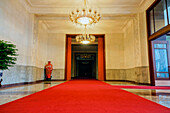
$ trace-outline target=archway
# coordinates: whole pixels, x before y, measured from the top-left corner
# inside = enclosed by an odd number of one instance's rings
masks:
[[[97,39],[98,37],[98,80],[103,80],[101,81],[105,80],[106,76],[105,71],[106,73],[105,68],[105,35],[95,35]],[[66,51],[65,62],[66,60],[65,67],[65,80],[71,80],[71,67],[72,69],[71,65],[72,57],[71,59],[72,53],[71,55],[72,51],[71,53],[72,43],[72,37],[73,39],[76,35],[76,34],[74,35],[66,35]]]

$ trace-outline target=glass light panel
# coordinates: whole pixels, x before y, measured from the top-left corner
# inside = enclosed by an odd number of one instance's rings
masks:
[[[169,73],[157,73],[157,78],[169,78]]]
[[[91,18],[85,17],[80,17],[82,18],[78,18],[77,21],[78,22],[84,25],[90,24],[93,20]]]
[[[89,44],[90,42],[91,41],[84,40],[80,42],[83,44]]]
[[[165,49],[155,49],[155,55],[156,69],[157,72],[168,72],[168,63],[167,50]]]
[[[166,48],[166,44],[154,44],[154,48]]]
[[[161,0],[159,4],[154,8],[155,23],[155,30],[157,31],[166,26],[167,25],[168,25],[167,15],[166,8],[165,0]]]

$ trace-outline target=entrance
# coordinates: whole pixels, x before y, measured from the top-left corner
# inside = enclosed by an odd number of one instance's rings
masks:
[[[65,74],[65,80],[70,80],[76,78],[83,78],[81,79],[90,78],[94,78],[98,80],[105,80],[105,45],[104,35],[95,35],[96,38],[95,42],[86,45],[77,43],[75,39],[75,36],[77,35],[66,35],[66,55]]]
[[[83,45],[77,44],[72,44],[72,53],[71,70],[71,77],[72,79],[76,78],[83,79],[92,79],[90,78],[97,79],[98,77],[98,53],[97,55],[98,51],[98,45],[96,44]]]
[[[77,73],[78,76],[76,77],[81,78],[92,78],[92,69],[93,71],[92,66],[92,62],[87,60],[85,61],[78,61],[78,66],[77,67],[78,75]]]
[[[96,79],[96,67],[97,69],[96,60],[96,54],[88,53],[90,54],[85,53],[87,54],[76,54],[76,62],[75,60],[76,64],[76,71],[75,76],[72,76],[72,78],[76,78],[89,79]]]

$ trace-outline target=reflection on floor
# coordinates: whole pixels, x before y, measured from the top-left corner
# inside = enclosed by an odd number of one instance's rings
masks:
[[[11,101],[16,100],[18,99],[26,96],[37,92],[51,87],[62,83],[65,81],[54,81],[48,82],[50,81],[45,81],[45,82],[34,84],[27,85],[23,85],[19,87],[15,87],[0,89],[0,105],[7,103]]]
[[[170,90],[162,90],[158,89],[160,90],[150,89],[122,89],[132,93],[147,99],[162,105],[167,107],[170,108]],[[107,82],[105,82],[110,84],[113,85],[128,85],[137,86],[137,84],[135,84],[127,82],[116,82],[118,81],[112,82],[113,81],[109,82],[111,81]]]
[[[0,89],[0,105],[4,104],[9,102],[23,97],[34,93],[51,87],[62,83],[66,81],[53,81],[51,82],[45,82],[29,85],[24,85],[19,87],[15,87]],[[170,90],[160,90],[142,89],[123,89],[125,90],[140,96],[150,100],[154,102],[156,102],[160,104],[169,108],[170,108]],[[127,82],[105,82],[113,85],[137,85]]]
[[[167,107],[170,108],[170,90],[158,90],[144,89],[123,89],[125,90],[140,96],[152,101]]]
[[[106,81],[106,83],[113,85],[126,85],[133,86],[137,86],[139,84],[135,84],[130,82],[125,82],[113,81]],[[144,85],[139,85],[142,86],[146,86]]]

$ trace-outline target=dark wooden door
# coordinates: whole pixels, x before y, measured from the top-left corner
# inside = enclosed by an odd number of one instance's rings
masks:
[[[92,78],[92,61],[84,61],[82,60],[77,62],[79,62],[78,71],[79,69],[78,73],[79,71],[78,76],[80,78]]]

